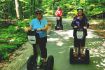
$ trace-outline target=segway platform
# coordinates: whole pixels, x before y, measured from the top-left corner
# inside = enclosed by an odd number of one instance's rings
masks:
[[[57,24],[55,26],[55,30],[63,30],[63,26],[60,21],[61,20],[60,17],[56,17],[57,21]]]
[[[40,62],[40,63],[39,65],[34,57],[34,55],[31,55],[28,60],[27,63],[27,70],[53,70],[54,63],[54,59],[53,56],[49,56],[46,63]]]
[[[70,59],[69,60],[70,64],[79,64],[77,63],[82,64],[89,64],[90,60],[89,51],[89,49],[85,48],[83,49],[83,47],[81,47],[81,42],[83,39],[85,34],[84,33],[84,29],[78,29],[76,33],[76,35],[78,42],[78,47],[74,48],[76,47],[72,48],[70,48],[70,53],[69,54],[70,56],[69,57]],[[81,48],[83,50],[83,52],[82,54],[81,52]]]
[[[32,46],[37,48],[37,53],[38,53],[36,57],[36,54],[31,55],[28,60],[27,63],[27,70],[53,70],[54,62],[54,57],[52,55],[48,56],[47,61],[48,62],[43,62],[41,59],[40,53],[40,49],[39,49],[38,45],[34,45],[36,44],[35,41],[36,43],[35,35],[35,31],[30,31],[26,34],[28,34],[28,38],[29,42],[33,45]]]
[[[55,30],[63,30],[63,26],[57,25],[55,26]]]
[[[88,49],[84,49],[84,53],[82,53],[82,54],[78,52],[79,53],[75,54],[74,48],[70,48],[70,64],[89,64],[90,60],[89,54],[89,50]]]

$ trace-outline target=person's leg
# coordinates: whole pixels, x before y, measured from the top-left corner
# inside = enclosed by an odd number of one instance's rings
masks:
[[[41,57],[43,58],[44,62],[46,62],[47,54],[47,52],[46,43],[42,43],[44,44],[41,46]]]
[[[36,45],[40,44],[39,43],[39,38],[36,36],[35,35],[36,43],[32,45],[33,49],[34,60],[35,59],[36,61],[38,54]]]
[[[81,53],[82,55],[84,50],[85,44],[86,37],[84,37],[81,42]]]
[[[78,53],[78,42],[77,38],[74,38],[74,53],[75,51],[74,56],[77,57]]]
[[[77,38],[74,38],[74,47],[78,47],[78,42]]]
[[[84,49],[86,40],[87,32],[86,28],[84,31],[84,36],[82,40],[81,41],[81,53],[83,54]]]
[[[33,46],[33,51],[34,59],[36,60],[38,54],[37,51],[36,44],[31,45]]]
[[[46,42],[47,44],[46,40],[47,42],[47,37],[43,37],[45,38],[42,38],[39,46],[41,51],[41,56],[44,62],[46,62],[47,54]]]
[[[74,47],[78,47],[78,41],[76,33],[78,31],[74,29],[73,31],[74,43]]]
[[[87,35],[87,30],[85,28],[84,33],[84,37],[88,36]]]
[[[74,46],[75,50],[74,48],[75,53],[74,56],[77,57],[78,53],[78,49],[79,45],[78,40],[76,34],[77,30],[75,29],[73,30],[74,42]]]
[[[60,24],[62,31],[63,29],[62,18],[61,16],[60,18]]]
[[[60,17],[60,22],[62,26],[62,17]]]
[[[82,41],[82,47],[85,47],[86,36]]]
[[[56,18],[56,22],[57,22],[56,26],[60,25],[59,24],[59,21],[57,17]]]

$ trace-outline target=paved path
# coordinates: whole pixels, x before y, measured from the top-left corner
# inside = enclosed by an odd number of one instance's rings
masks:
[[[100,57],[101,56],[100,53],[97,52],[97,46],[101,46],[103,48],[100,44],[104,39],[99,38],[98,36],[94,34],[94,31],[89,29],[88,32],[87,40],[86,42],[86,46],[91,50],[90,52],[91,60],[90,64],[86,65],[87,64],[75,64],[73,65],[69,64],[69,48],[72,47],[73,47],[73,42],[72,29],[69,22],[71,22],[71,20],[66,20],[66,21],[64,20],[63,22],[64,26],[64,30],[56,31],[53,29],[51,31],[49,35],[48,36],[48,44],[47,42],[48,55],[53,55],[54,57],[55,62],[54,65],[54,70],[104,70],[103,67],[104,69],[104,65],[100,64],[102,63],[100,62],[105,63],[102,61],[105,57],[104,55],[102,60]],[[26,68],[26,64],[20,69],[23,70],[27,70]],[[55,17],[53,21],[54,21],[55,24]],[[105,51],[104,49],[103,51]]]
[[[91,63],[89,65],[83,64],[75,64],[73,65],[69,64],[69,48],[72,47],[73,47],[73,37],[72,35],[73,31],[70,26],[70,23],[68,23],[72,20],[63,20],[64,28],[63,32],[62,30],[56,31],[54,29],[50,31],[52,32],[48,35],[48,44],[47,42],[48,55],[53,55],[54,57],[55,62],[54,66],[54,70],[104,70],[102,69],[104,67],[99,63],[97,62],[101,60],[101,58],[100,60],[97,56],[93,56],[94,49],[91,49],[94,47],[90,47],[88,48],[93,50],[90,52],[91,56]],[[97,44],[101,43],[101,40],[98,40],[100,38],[96,35],[95,35],[93,30],[89,29],[88,31],[87,42],[87,47],[91,45],[91,46],[94,45],[96,45],[92,43],[94,43],[94,41],[98,42],[96,44]],[[23,70],[27,70],[26,67],[26,65],[23,65],[25,66],[21,69]],[[54,20],[53,20],[54,22],[56,21]],[[52,16],[51,18],[53,19]],[[95,38],[96,40],[94,40]],[[97,53],[99,52],[95,52]],[[100,54],[96,54],[98,55]],[[95,59],[96,57],[96,61]],[[102,68],[100,68],[101,66]]]

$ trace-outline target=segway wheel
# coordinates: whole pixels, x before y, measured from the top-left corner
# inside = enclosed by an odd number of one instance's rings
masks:
[[[70,60],[69,58],[70,61],[70,64],[73,64],[74,60],[73,59],[73,48],[70,48],[70,52],[69,56]]]
[[[55,30],[57,30],[57,26],[55,26]]]
[[[89,51],[87,48],[85,51],[85,63],[88,64],[89,64],[90,60]]]
[[[54,57],[53,56],[49,56],[47,62],[46,70],[53,70],[54,62]]]
[[[35,55],[31,55],[28,60],[27,63],[27,70],[36,70],[37,64],[36,60],[34,56]]]
[[[63,30],[63,25],[61,25],[61,30]]]

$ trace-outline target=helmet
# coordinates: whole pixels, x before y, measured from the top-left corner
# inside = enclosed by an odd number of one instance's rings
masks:
[[[83,8],[82,7],[78,7],[77,10],[78,12],[78,10],[82,10],[83,12]]]
[[[37,13],[41,13],[42,14],[43,13],[42,9],[39,9],[39,8],[35,10],[36,15]]]

